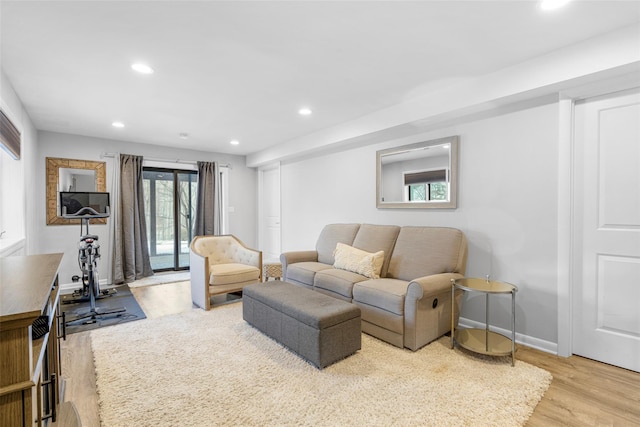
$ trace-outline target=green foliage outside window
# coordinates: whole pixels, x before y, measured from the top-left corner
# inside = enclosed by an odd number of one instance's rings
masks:
[[[429,184],[430,195],[429,200],[447,200],[447,184],[443,182],[441,183],[433,183]]]
[[[409,201],[445,200],[447,200],[447,185],[444,181],[440,183],[420,184],[413,184],[409,185]],[[427,190],[428,192],[428,199],[427,196]]]
[[[426,185],[424,184],[415,184],[413,185],[409,185],[409,200],[412,201],[426,201]]]

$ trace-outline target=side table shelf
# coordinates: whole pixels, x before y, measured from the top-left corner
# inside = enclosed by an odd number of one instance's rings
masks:
[[[451,331],[451,349],[456,343],[461,347],[477,353],[493,356],[511,356],[513,367],[515,363],[515,295],[517,287],[509,283],[473,278],[465,278],[452,281],[452,308]],[[460,289],[468,292],[483,293],[485,297],[485,328],[456,329],[454,322],[454,312],[453,307],[455,289]],[[496,294],[511,294],[512,298],[511,323],[511,337],[489,330],[489,296]]]

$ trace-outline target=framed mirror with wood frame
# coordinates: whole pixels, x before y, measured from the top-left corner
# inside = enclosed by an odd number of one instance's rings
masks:
[[[80,224],[80,219],[67,219],[60,216],[60,212],[58,196],[60,191],[87,191],[106,192],[106,163],[101,161],[95,161],[72,159],[46,157],[46,225],[63,225]],[[106,218],[90,219],[90,224],[106,224]]]

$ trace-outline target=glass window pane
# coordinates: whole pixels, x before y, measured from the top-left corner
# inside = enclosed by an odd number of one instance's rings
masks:
[[[156,265],[154,268],[172,268],[174,265],[174,239],[175,235],[174,230],[174,221],[173,176],[171,175],[171,180],[163,179],[157,181],[156,191]]]
[[[426,184],[411,184],[413,185],[409,185],[409,200],[412,201],[423,201],[427,200],[426,197]]]
[[[177,173],[178,180],[179,216],[178,238],[179,246],[179,252],[178,267],[180,268],[189,266],[189,245],[193,237],[194,222],[195,216],[195,209],[197,193],[197,175],[190,173]]]
[[[433,183],[429,184],[429,189],[430,193],[429,200],[447,200],[447,183],[443,182],[438,183]]]
[[[166,169],[145,168],[143,172],[143,186],[149,250],[151,265],[154,270],[172,270],[189,268],[189,246],[193,236],[193,225],[195,213],[197,190],[197,172]]]
[[[174,268],[174,227],[173,172],[153,171],[144,170],[143,175],[143,185],[145,192],[145,214],[147,221],[148,240],[151,265],[154,270]]]

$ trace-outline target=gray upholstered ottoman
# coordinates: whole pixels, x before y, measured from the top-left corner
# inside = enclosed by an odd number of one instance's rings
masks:
[[[243,290],[243,319],[268,336],[282,344],[317,367],[321,369],[354,353],[361,348],[361,324],[360,309],[353,304],[289,283],[276,281],[245,286]]]

